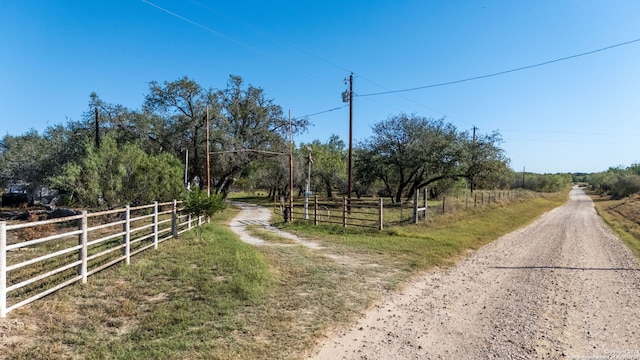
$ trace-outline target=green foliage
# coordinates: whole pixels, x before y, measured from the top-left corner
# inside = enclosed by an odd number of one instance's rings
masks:
[[[225,206],[224,200],[221,194],[217,194],[207,195],[206,190],[197,187],[189,192],[187,194],[184,201],[185,211],[195,217],[204,216],[209,217],[218,212],[224,210]]]
[[[633,164],[627,168],[619,167],[615,167],[611,168],[605,172],[591,174],[586,178],[592,190],[605,194],[611,195],[614,199],[618,199],[629,196],[636,193],[640,193],[640,164]]]
[[[264,91],[260,88],[245,84],[240,76],[230,76],[226,89],[215,91],[210,88],[205,88],[187,77],[174,81],[161,84],[155,81],[150,83],[149,93],[146,97],[144,107],[147,116],[160,121],[164,125],[149,128],[154,138],[172,138],[171,149],[176,156],[187,150],[189,154],[189,180],[197,176],[201,179],[206,178],[206,120],[208,107],[210,140],[212,185],[216,192],[227,193],[234,181],[252,167],[255,162],[271,158],[274,154],[265,154],[264,151],[283,153],[287,148],[285,139],[289,133],[289,120],[285,117],[281,107],[266,97]],[[308,125],[307,119],[291,119],[292,132],[303,131]],[[155,129],[169,129],[173,131],[155,131]]]
[[[326,143],[321,143],[318,139],[309,144],[301,144],[299,148],[299,154],[306,159],[309,153],[312,155],[314,161],[311,167],[312,177],[311,189],[323,189],[327,197],[333,197],[333,189],[338,187],[338,184],[346,184],[347,168],[347,163],[345,160],[347,156],[347,151],[345,143],[336,135],[332,135]]]
[[[523,188],[538,192],[556,192],[565,190],[573,184],[573,176],[567,173],[563,174],[550,174],[520,173],[512,172],[511,187],[514,188]]]
[[[202,216],[209,218],[218,212],[222,211],[226,206],[224,202],[224,198],[222,194],[215,194],[207,195],[207,191],[197,187],[185,195],[184,204],[185,211],[193,217],[198,218]],[[201,238],[202,235],[202,230],[199,225],[199,222],[196,222],[196,231]]]
[[[438,192],[444,191],[455,184],[455,179],[462,178],[468,179],[474,188],[478,185],[487,188],[497,187],[502,174],[508,173],[508,161],[499,145],[502,140],[498,132],[483,136],[472,136],[465,132],[460,132],[451,124],[445,123],[442,119],[438,120],[412,115],[400,114],[374,125],[372,136],[359,145],[355,167],[357,181],[363,184],[371,184],[376,178],[384,184],[383,193],[392,197],[395,202],[400,202],[403,197],[410,198],[415,190],[428,185],[438,188]]]
[[[45,178],[53,173],[58,162],[58,156],[60,152],[60,143],[48,137],[54,130],[46,132],[42,137],[34,129],[23,135],[17,136],[5,135],[0,142],[0,185],[5,185],[10,181],[22,181],[35,184],[41,184]]]
[[[179,198],[183,190],[182,177],[182,167],[178,159],[169,154],[149,155],[136,145],[131,143],[118,146],[113,136],[104,136],[101,145],[97,150],[92,144],[85,147],[86,155],[76,162],[67,163],[62,169],[61,173],[50,178],[51,185],[66,193],[75,205],[98,208],[111,208],[131,204],[145,204],[157,201]]]

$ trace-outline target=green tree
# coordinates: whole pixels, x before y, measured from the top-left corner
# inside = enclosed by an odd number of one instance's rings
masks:
[[[186,77],[170,82],[165,81],[162,85],[155,81],[150,82],[149,93],[145,98],[143,107],[149,118],[162,118],[165,125],[161,127],[160,134],[169,135],[163,128],[171,129],[172,137],[177,137],[172,141],[174,145],[171,151],[177,155],[183,148],[189,150],[189,178],[193,179],[196,175],[201,179],[205,179],[205,162],[206,156],[205,151],[206,115],[208,106],[210,110],[210,116],[215,117],[219,108],[213,89],[205,89],[193,80]]]
[[[31,183],[39,183],[43,176],[43,170],[47,166],[47,151],[46,140],[38,134],[36,130],[32,130],[23,135],[17,136],[5,135],[0,142],[0,179],[5,186],[9,181],[23,181]]]
[[[334,188],[337,188],[339,183],[346,183],[347,164],[345,160],[347,156],[347,150],[344,142],[335,134],[329,138],[327,142],[323,143],[318,140],[313,141],[309,144],[301,144],[299,152],[302,156],[306,158],[309,152],[312,154],[313,162],[311,169],[311,174],[312,182],[311,187],[314,188],[314,179],[318,179],[320,183],[315,185],[323,188],[327,197],[332,197]]]
[[[78,205],[97,208],[111,208],[131,204],[145,204],[155,201],[168,200],[178,198],[183,190],[182,177],[182,167],[179,160],[170,154],[148,155],[135,144],[118,145],[112,135],[108,135],[103,138],[100,148],[96,149],[93,144],[86,145],[86,155],[77,162],[70,162],[63,167],[61,174],[54,176],[50,179],[53,186],[67,193],[73,203]]]
[[[436,183],[442,189],[446,186],[456,185],[455,179],[460,178],[472,179],[476,182],[482,180],[488,183],[493,175],[500,171],[507,171],[507,160],[499,146],[500,138],[498,132],[480,139],[470,139],[468,133],[460,133],[453,125],[445,123],[443,119],[438,120],[412,115],[400,114],[374,125],[372,136],[360,144],[357,154],[356,172],[358,180],[364,183],[370,182],[375,178],[383,182],[386,193],[396,202],[401,201],[402,197],[410,198],[415,190]]]
[[[209,126],[210,140],[212,189],[217,192],[226,193],[235,180],[257,160],[263,161],[275,155],[266,152],[288,153],[287,139],[290,128],[290,121],[285,118],[281,107],[266,97],[262,89],[250,85],[245,86],[241,77],[231,76],[225,89],[216,91],[204,88],[187,77],[171,82],[165,82],[161,85],[156,82],[150,82],[150,92],[145,99],[145,116],[153,124],[158,119],[163,119],[165,124],[161,133],[173,137],[171,151],[177,155],[184,149],[189,150],[189,179],[199,176],[202,185],[206,179],[206,110],[208,105],[210,122]],[[291,130],[295,133],[305,130],[308,125],[307,119],[291,119]]]
[[[461,169],[468,181],[471,189],[480,188],[486,189],[506,187],[509,182],[511,171],[508,167],[509,161],[500,145],[503,141],[499,132],[495,131],[489,134],[478,134],[474,136],[467,132],[460,133],[458,141],[461,143],[464,152],[461,161]]]
[[[220,111],[212,124],[211,139],[213,152],[212,158],[213,181],[217,191],[225,193],[241,173],[255,161],[282,155],[267,153],[271,152],[285,154],[289,154],[289,132],[296,133],[306,130],[308,123],[307,119],[294,118],[290,120],[285,116],[281,107],[266,97],[263,89],[249,85],[245,86],[241,77],[237,76],[230,76],[226,89],[218,91],[216,95]]]

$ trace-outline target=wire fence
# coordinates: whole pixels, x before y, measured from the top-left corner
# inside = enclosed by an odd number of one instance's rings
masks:
[[[283,202],[278,206],[274,206],[274,211],[279,212],[285,221],[307,221],[315,225],[324,224],[332,224],[347,227],[351,226],[371,228],[381,230],[389,226],[417,223],[433,217],[473,208],[479,208],[498,203],[507,203],[515,199],[522,198],[528,192],[520,190],[494,191],[476,191],[454,196],[448,195],[441,196],[437,199],[428,199],[426,188],[415,192],[412,200],[396,202],[387,199],[377,198],[358,199],[336,198],[322,198],[315,196],[306,198],[294,198],[292,210]]]

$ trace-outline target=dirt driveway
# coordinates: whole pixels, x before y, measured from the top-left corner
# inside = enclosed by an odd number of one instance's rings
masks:
[[[574,188],[567,204],[548,213],[530,226],[505,236],[481,249],[450,269],[434,271],[414,279],[403,291],[391,294],[371,309],[354,325],[327,338],[314,353],[313,359],[553,359],[561,358],[586,359],[640,359],[640,266],[631,253],[597,216],[591,200],[580,189]]]

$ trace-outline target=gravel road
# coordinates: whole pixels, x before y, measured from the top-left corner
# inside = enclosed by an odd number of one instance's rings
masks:
[[[433,271],[414,279],[401,291],[389,295],[372,308],[351,328],[339,330],[324,340],[311,359],[558,359],[640,359],[640,265],[630,252],[599,218],[589,197],[581,189],[573,188],[568,204],[547,213],[531,225],[501,238],[477,251],[451,268]]]

